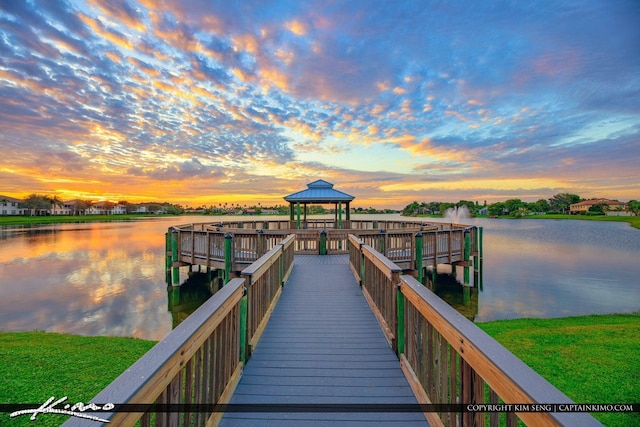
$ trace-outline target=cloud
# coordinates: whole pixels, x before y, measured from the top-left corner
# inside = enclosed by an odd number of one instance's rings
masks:
[[[0,140],[0,173],[10,177],[15,197],[38,190],[118,193],[129,176],[134,197],[147,197],[159,181],[171,196],[180,198],[186,181],[197,177],[194,192],[175,201],[202,199],[216,186],[216,194],[259,195],[273,201],[276,192],[300,186],[302,180],[327,176],[378,202],[397,206],[421,192],[444,199],[538,194],[553,188],[617,198],[638,198],[638,176],[633,161],[640,129],[640,30],[634,21],[640,11],[637,1],[567,1],[549,8],[509,0],[468,4],[435,1],[378,3],[360,1],[256,2],[93,0],[86,2],[5,2],[0,13]],[[508,189],[496,185],[501,179],[514,181]],[[262,184],[274,186],[260,191],[251,188]],[[47,184],[44,174],[56,177]]]

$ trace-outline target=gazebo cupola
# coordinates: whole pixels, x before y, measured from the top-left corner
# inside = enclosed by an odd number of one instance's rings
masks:
[[[336,222],[341,223],[342,207],[342,203],[346,203],[346,220],[350,221],[350,203],[355,197],[335,189],[333,184],[323,180],[318,180],[311,183],[307,184],[307,189],[294,193],[284,197],[285,200],[290,203],[290,220],[294,221],[294,206],[303,205],[304,211],[304,219],[306,222],[307,212],[307,205],[312,204],[333,204],[336,212]],[[301,212],[298,209],[298,220]]]

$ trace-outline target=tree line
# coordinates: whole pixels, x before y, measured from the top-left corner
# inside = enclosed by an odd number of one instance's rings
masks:
[[[566,193],[559,193],[548,199],[540,199],[535,202],[525,202],[520,199],[511,199],[491,204],[485,202],[481,205],[477,202],[462,200],[456,203],[435,201],[418,203],[414,201],[402,209],[402,216],[414,216],[422,214],[444,214],[448,209],[465,206],[473,216],[485,213],[491,216],[509,215],[516,216],[522,216],[532,214],[564,214],[569,213],[570,205],[586,200],[576,194]],[[605,214],[609,207],[605,202],[592,205],[589,209],[590,214]],[[627,210],[634,215],[640,215],[640,201],[632,200],[627,203]]]
[[[145,203],[137,204],[124,201],[118,201],[117,203],[105,201],[106,202],[97,202],[90,200],[75,200],[72,215],[82,215],[93,206],[98,203],[107,210],[117,205],[125,206],[126,213],[134,213],[142,205],[146,206],[149,212],[158,212],[162,211],[171,214],[180,214],[185,211],[181,206],[168,203]],[[51,213],[57,207],[62,207],[66,204],[57,196],[52,196],[35,194],[31,194],[19,203],[19,207],[28,209],[32,212],[47,212]]]

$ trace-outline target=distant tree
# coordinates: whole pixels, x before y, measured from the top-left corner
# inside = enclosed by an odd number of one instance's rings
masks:
[[[521,209],[525,207],[525,203],[520,199],[510,199],[504,202],[505,207],[509,212],[511,214],[519,212]]]
[[[64,205],[63,201],[57,196],[47,196],[47,198],[50,203],[49,210],[50,214],[54,214],[56,206],[59,207],[63,207]]]
[[[575,203],[579,203],[583,199],[581,197],[575,194],[567,193],[560,193],[555,195],[549,199],[549,203],[552,210],[556,211],[560,211],[564,213],[568,212],[571,204]]]
[[[634,200],[630,200],[627,204],[627,209],[635,216],[636,216],[640,215],[640,201]]]
[[[531,203],[528,205],[528,209],[533,212],[547,212],[551,210],[551,207],[549,203],[546,199],[539,199],[538,201]]]
[[[504,202],[498,202],[496,203],[490,204],[488,207],[488,214],[492,216],[497,216],[502,215],[504,210],[506,209],[505,204]]]
[[[605,203],[598,203],[589,207],[588,211],[591,212],[602,214],[604,215],[609,209],[609,206]]]
[[[25,208],[30,210],[30,215],[37,214],[42,211],[50,211],[51,207],[51,200],[47,196],[35,194],[30,194],[20,205]]]
[[[162,206],[167,213],[172,215],[176,215],[183,214],[185,210],[182,206],[175,204],[166,203]],[[205,211],[207,214],[207,210],[202,207]],[[161,209],[158,209],[154,211],[157,212]]]
[[[420,208],[420,204],[416,201],[413,201],[413,202],[406,206],[405,207],[402,211],[402,215],[405,216],[413,216],[417,215]]]

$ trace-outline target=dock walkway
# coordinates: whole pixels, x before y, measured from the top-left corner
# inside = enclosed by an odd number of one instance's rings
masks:
[[[428,426],[421,412],[382,412],[349,410],[348,405],[373,405],[367,409],[386,404],[417,404],[416,399],[403,374],[397,357],[389,346],[378,323],[349,268],[347,255],[312,256],[296,255],[293,270],[263,334],[250,359],[230,403],[244,405],[267,404],[283,405],[283,412],[227,412],[221,422],[221,427],[240,426],[320,426],[329,425],[352,426],[379,425]],[[295,411],[296,405],[317,405],[347,405],[330,411],[308,412]],[[284,405],[292,405],[289,412]]]

